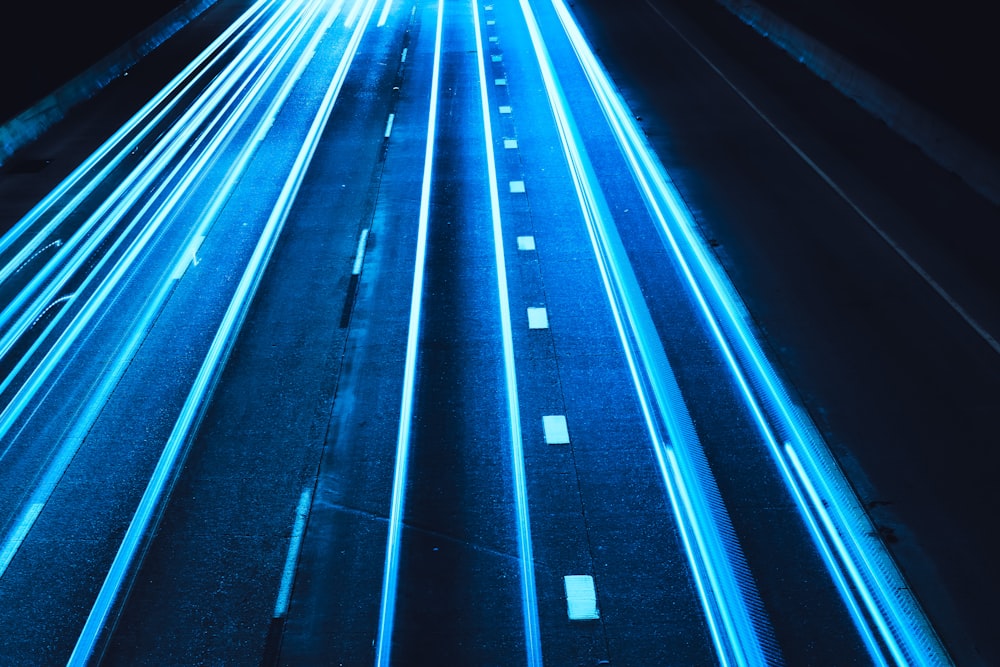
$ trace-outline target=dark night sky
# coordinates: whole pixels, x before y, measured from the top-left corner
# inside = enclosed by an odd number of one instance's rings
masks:
[[[978,0],[954,0],[938,5],[899,0],[757,0],[890,83],[1000,155],[1000,130],[994,120],[1000,116],[1000,102],[992,100],[1000,57],[991,17],[992,5]],[[4,93],[0,98],[0,122],[9,119],[178,5],[183,0],[94,0],[90,3],[30,0],[18,7],[16,20],[9,11],[0,25],[0,80]],[[711,0],[676,0],[680,4]]]

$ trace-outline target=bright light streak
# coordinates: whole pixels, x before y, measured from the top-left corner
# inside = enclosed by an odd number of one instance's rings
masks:
[[[750,384],[763,389],[763,400],[776,415],[779,428],[785,429],[812,463],[816,458],[830,458],[819,437],[806,437],[802,431],[813,432],[796,414],[781,383],[748,328],[737,294],[702,247],[686,209],[593,52],[562,0],[551,0],[586,73],[665,240],[682,269],[691,290],[770,449],[776,463],[874,660],[885,663],[882,650],[852,592],[856,590],[884,645],[898,664],[949,662],[946,653],[892,561],[877,540],[864,541],[859,537],[870,524],[849,486],[835,466],[813,463],[814,476],[809,475],[790,444],[782,450]],[[709,291],[705,295],[672,230],[678,229]],[[820,501],[813,481],[826,488],[825,498],[838,518],[834,520]],[[737,355],[748,365],[753,378],[748,381]],[[735,354],[722,328],[728,329],[737,347]],[[708,301],[713,301],[724,317],[720,323]],[[801,483],[812,502],[812,511],[797,483]],[[797,474],[791,473],[789,461]]]
[[[377,27],[379,28],[384,27],[387,21],[392,5],[392,0],[384,0],[383,6],[377,22]]]
[[[677,519],[694,538],[695,550],[685,531],[684,541],[718,656],[722,664],[764,664],[767,660],[771,631],[731,527],[674,378],[616,230],[563,93],[536,20],[527,0],[520,2],[575,187],[628,363]],[[661,418],[678,461],[676,477],[667,471],[666,457],[645,392],[652,391]],[[643,364],[640,374],[631,349],[634,344]],[[704,590],[699,571],[703,572],[711,591]],[[621,310],[627,315],[629,336],[626,332]],[[684,507],[677,506],[678,495],[684,500]],[[670,487],[678,482],[678,494]]]
[[[73,651],[68,664],[82,666],[88,661],[155,514],[165,491],[177,468],[186,443],[190,440],[210,394],[216,383],[271,256],[338,96],[374,8],[374,0],[369,0],[363,20],[354,31],[277,200],[219,327],[161,456]],[[331,12],[317,35],[327,30],[335,17]]]
[[[0,356],[5,355],[20,336],[29,329],[47,303],[59,293],[77,270],[86,263],[95,249],[99,248],[121,219],[139,201],[145,200],[142,210],[134,216],[128,227],[113,244],[115,248],[155,202],[158,195],[149,196],[146,190],[175,159],[177,154],[192,137],[197,138],[187,153],[190,157],[205,140],[209,130],[201,127],[216,103],[225,102],[222,112],[217,113],[212,125],[227,118],[226,108],[237,99],[231,88],[234,83],[244,88],[249,82],[244,73],[255,61],[258,71],[264,64],[268,76],[276,70],[282,59],[277,55],[260,60],[259,55],[267,50],[265,38],[274,39],[297,19],[300,33],[304,28],[306,19],[295,12],[293,5],[286,5],[284,13],[275,14],[266,26],[267,30],[251,42],[243,56],[225,70],[206,91],[143,160],[119,185],[44,267],[35,273],[29,282],[0,314],[0,327],[4,327],[37,290],[42,290],[14,324],[0,338]],[[184,168],[183,163],[177,163],[170,177],[162,182],[158,193],[167,189],[172,178]],[[232,116],[225,127],[234,127],[237,116]],[[252,91],[259,89],[265,79],[260,79]],[[26,354],[18,366],[28,362]],[[286,41],[282,55],[290,48]]]
[[[376,645],[375,666],[389,667],[398,583],[400,548],[414,398],[427,239],[440,81],[440,68],[444,5],[445,0],[438,0],[430,100],[418,225],[416,255],[411,301],[396,456],[385,561]]]
[[[527,493],[523,443],[520,416],[508,289],[493,134],[485,70],[485,59],[477,0],[472,0],[477,54],[481,109],[484,126],[484,141],[487,157],[487,165],[498,287],[511,445],[518,541],[527,664],[531,667],[540,667],[544,664],[542,657],[528,500]]]
[[[224,57],[226,51],[234,46],[244,34],[251,29],[253,20],[263,12],[263,6],[275,0],[259,0],[207,47],[169,83],[55,188],[12,227],[0,240],[0,254],[4,251],[43,215],[52,209],[62,197],[77,187],[98,164],[112,153],[116,145],[138,129],[138,133],[126,144],[108,162],[89,178],[89,184],[79,190],[68,203],[60,205],[56,216],[41,230],[34,233],[31,240],[0,271],[0,282],[6,279],[15,267],[21,266],[32,251],[61,222],[73,212],[76,208],[111,171],[121,163],[140,142],[171,110],[178,100],[196,84],[193,79],[181,89],[181,84],[213,58],[208,66]],[[147,118],[171,96],[174,97],[151,119]]]

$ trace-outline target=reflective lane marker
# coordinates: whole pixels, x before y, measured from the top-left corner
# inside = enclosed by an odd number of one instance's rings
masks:
[[[504,139],[504,149],[515,149],[518,147],[518,143],[516,139]]]
[[[495,63],[501,62],[502,60],[502,55],[492,55],[491,57],[491,61]]]
[[[504,105],[499,107],[499,113],[502,114],[509,114],[513,111],[511,106]]]
[[[547,329],[549,325],[548,326],[547,312],[545,307],[528,307],[527,311],[529,323],[529,329]]]
[[[534,237],[532,236],[518,236],[517,239],[518,250],[528,251],[536,249]]]
[[[368,237],[369,231],[368,229],[364,229],[361,233],[357,249],[355,260],[352,271],[352,275],[356,276],[360,274],[363,263],[364,256],[366,248],[366,242]]]
[[[394,120],[394,113],[390,113],[388,117],[384,134],[385,139],[390,137],[393,124]]]
[[[401,59],[400,62],[405,63],[406,61],[408,50],[407,48],[403,48],[401,55]]]
[[[595,620],[600,618],[596,603],[596,592],[592,576],[587,575],[568,575],[563,578],[567,601],[568,614],[569,620]]]
[[[555,445],[569,444],[570,442],[566,417],[563,415],[547,415],[543,417],[543,425],[546,444]]]
[[[508,81],[504,78],[498,78],[496,79],[495,80],[495,85],[500,86],[506,86]]]
[[[289,546],[273,617],[278,618],[284,617],[287,612],[293,580],[305,527],[311,500],[311,489],[307,488],[302,493],[298,507]]]
[[[191,242],[178,264],[171,277],[172,280],[177,280],[181,278],[186,271],[189,265],[197,266],[199,262],[196,255],[205,239],[205,235],[197,235]]]
[[[509,181],[509,188],[511,193],[525,193],[525,185],[524,181],[516,180],[518,181]]]

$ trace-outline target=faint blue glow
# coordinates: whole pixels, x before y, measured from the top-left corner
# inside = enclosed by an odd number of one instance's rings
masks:
[[[699,450],[696,437],[668,364],[620,242],[608,221],[612,221],[557,78],[536,20],[527,0],[521,0],[521,5],[585,221],[650,435],[678,522],[687,526],[681,531],[718,657],[722,664],[765,664],[766,656],[759,633],[769,635],[766,619],[758,615],[751,619],[747,610],[761,608],[755,591],[739,584],[735,571],[744,566],[738,545],[725,528],[725,511],[711,487],[710,473],[694,461]],[[683,454],[685,461],[668,471],[667,457],[646,392],[654,393],[658,412],[675,448],[670,455]],[[634,356],[633,344],[642,360],[641,372]],[[654,368],[668,369],[666,373],[654,372]],[[629,321],[627,330],[622,310]]]
[[[427,239],[439,91],[442,32],[445,0],[438,0],[428,123],[426,137],[413,285],[412,290],[399,426],[386,550],[376,646],[375,664],[379,667],[389,667],[398,583],[400,548],[413,409]]]
[[[915,600],[907,594],[900,574],[878,541],[861,542],[857,526],[868,522],[842,475],[832,466],[813,465],[814,477],[808,475],[789,443],[782,452],[769,422],[722,328],[729,330],[753,374],[753,382],[764,389],[763,401],[776,413],[779,427],[786,430],[810,461],[821,454],[819,437],[805,437],[803,430],[812,430],[797,416],[782,385],[747,326],[735,291],[700,244],[688,211],[670,185],[668,178],[562,0],[551,0],[597,96],[663,236],[682,269],[691,290],[770,449],[776,463],[875,662],[885,664],[880,643],[873,635],[867,620],[873,622],[886,649],[898,664],[948,662],[947,657]],[[824,508],[817,523],[798,483],[802,483],[815,509],[823,507],[813,483],[821,484],[827,490],[824,497],[839,517],[835,522]],[[672,229],[678,228],[710,292],[706,297]],[[713,300],[725,318],[720,325],[708,301]],[[856,591],[868,613],[867,618],[851,592]],[[788,465],[790,459],[797,474],[793,475]],[[845,545],[842,534],[851,542]]]
[[[499,298],[513,470],[522,602],[525,638],[526,662],[529,667],[539,667],[543,665],[536,591],[532,541],[526,482],[523,442],[520,416],[508,289],[493,134],[485,69],[485,57],[477,0],[472,0],[477,57],[481,109],[483,123],[491,213]]]

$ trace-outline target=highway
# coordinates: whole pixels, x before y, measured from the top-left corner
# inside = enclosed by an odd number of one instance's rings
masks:
[[[561,1],[223,0],[77,117],[77,140],[42,138],[72,156],[51,169],[0,174],[5,233],[0,242],[0,604],[3,664],[525,665],[925,665],[989,662],[981,628],[962,623],[975,609],[939,549],[952,506],[934,504],[960,474],[931,460],[913,412],[931,412],[934,396],[906,403],[886,377],[928,348],[942,351],[926,384],[978,370],[967,439],[977,442],[989,422],[999,354],[989,260],[967,239],[996,211],[972,198],[954,226],[962,240],[941,250],[931,227],[906,227],[892,213],[894,188],[845,165],[804,110],[774,104],[770,82],[731,64],[737,50],[761,48],[743,35],[722,50],[674,4],[635,2],[617,10]],[[924,333],[889,353],[881,336],[912,321]],[[634,49],[594,49],[639,24]],[[973,577],[988,554],[978,551],[960,562]],[[937,467],[942,489],[914,494]],[[634,65],[661,41],[663,62]],[[862,429],[892,442],[874,452]],[[939,177],[918,164],[911,184]],[[875,147],[885,129],[862,128]],[[916,462],[896,464],[907,442]]]

